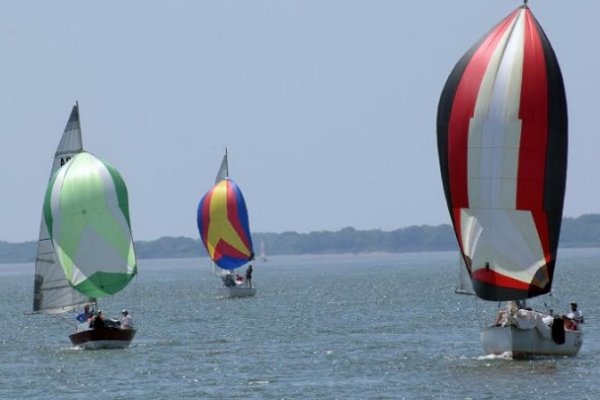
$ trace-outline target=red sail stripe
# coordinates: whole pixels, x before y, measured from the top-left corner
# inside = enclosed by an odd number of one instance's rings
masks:
[[[249,244],[244,230],[240,222],[238,211],[238,203],[237,199],[239,194],[235,189],[230,180],[227,180],[227,216],[229,221],[243,242],[245,247],[249,252]]]
[[[222,258],[247,259],[247,255],[242,253],[238,250],[225,241],[220,239],[215,247],[215,261],[218,261]]]
[[[462,243],[460,224],[460,208],[469,208],[468,195],[468,134],[470,120],[473,116],[476,103],[483,77],[488,67],[489,62],[505,32],[520,10],[516,10],[501,22],[488,35],[474,54],[464,72],[457,87],[452,107],[448,129],[448,157],[451,203],[454,210],[454,225],[459,242]]]
[[[211,223],[210,214],[210,206],[212,198],[214,192],[214,188],[207,192],[202,201],[201,209],[202,217],[201,237],[207,250],[209,249],[208,242],[208,235],[209,227]]]
[[[524,60],[521,92],[520,117],[522,122],[517,189],[517,209],[532,210],[535,222],[546,259],[550,257],[549,241],[544,204],[546,157],[548,142],[548,96],[547,75],[544,50],[537,28],[530,10],[526,9]]]
[[[499,273],[490,269],[480,268],[472,273],[472,279],[476,280],[480,282],[484,283],[498,287],[504,287],[512,289],[522,290],[527,291],[529,288],[529,284],[506,276]]]

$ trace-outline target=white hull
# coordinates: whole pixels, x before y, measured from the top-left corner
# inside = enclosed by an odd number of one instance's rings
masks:
[[[256,295],[256,288],[251,288],[244,286],[238,286],[236,287],[224,287],[219,289],[218,294],[221,297],[231,298],[238,297],[248,297]]]
[[[572,356],[576,355],[581,347],[583,340],[583,333],[580,331],[565,330],[565,340],[563,344],[557,344],[552,338],[551,332],[550,328],[540,326],[523,329],[513,325],[506,326],[493,326],[485,329],[481,334],[483,347],[486,354],[495,354],[497,355],[510,352],[514,359],[529,358],[536,356]]]

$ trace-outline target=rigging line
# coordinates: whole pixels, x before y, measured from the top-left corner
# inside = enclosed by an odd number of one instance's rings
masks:
[[[137,310],[139,309],[138,304],[139,306],[139,300],[137,300],[141,297],[139,296],[140,292],[138,280],[138,274],[136,273],[135,277],[134,275],[132,286],[133,284],[133,299],[132,299],[128,296],[130,300],[128,301],[129,305],[121,307],[121,311],[122,309],[126,309],[128,310],[130,315],[136,315]]]

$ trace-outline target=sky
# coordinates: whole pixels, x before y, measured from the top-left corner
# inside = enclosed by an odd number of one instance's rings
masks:
[[[195,212],[201,196],[212,186],[224,152],[228,147],[230,176],[244,191],[253,232],[266,232],[338,230],[344,228],[393,230],[413,225],[450,223],[442,188],[437,154],[435,122],[440,92],[454,64],[475,41],[522,3],[516,0],[387,0],[365,1],[340,0],[148,1],[36,1],[3,2],[0,6],[0,44],[3,78],[0,93],[0,145],[4,155],[0,176],[0,240],[14,242],[38,239],[42,205],[53,155],[75,101],[79,100],[84,148],[118,168],[128,185],[133,233],[136,240],[151,240],[166,236],[198,237]],[[600,211],[600,186],[595,180],[600,143],[598,123],[600,83],[600,51],[596,42],[600,35],[600,0],[530,0],[529,6],[547,34],[559,59],[566,85],[569,113],[569,163],[564,215],[572,217]]]

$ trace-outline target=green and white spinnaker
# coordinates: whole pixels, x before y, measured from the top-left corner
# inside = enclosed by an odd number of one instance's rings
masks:
[[[98,298],[115,294],[124,288],[137,272],[135,255],[130,223],[127,188],[120,174],[111,166],[88,153],[82,152],[77,154],[66,164],[55,173],[48,186],[44,201],[44,218],[59,262],[69,283],[78,291],[93,298]]]

